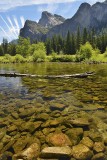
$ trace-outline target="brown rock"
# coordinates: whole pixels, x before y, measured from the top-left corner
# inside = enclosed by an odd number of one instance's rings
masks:
[[[57,146],[72,146],[73,145],[69,138],[66,134],[60,133],[52,133],[47,136],[47,141],[50,145]]]
[[[95,152],[103,152],[105,149],[104,143],[102,142],[95,142],[93,149]]]
[[[40,147],[38,143],[33,143],[32,145],[23,151],[22,152],[22,153],[17,154],[13,156],[13,160],[24,159],[28,160],[32,160],[37,158],[40,152]]]
[[[89,137],[83,137],[83,138],[80,143],[81,143],[90,148],[93,148],[94,143],[93,142]]]
[[[56,110],[63,111],[66,106],[67,105],[65,105],[61,103],[53,103],[52,105],[51,103],[50,110],[55,111]]]
[[[92,159],[93,160],[106,160],[105,157],[104,153],[100,152],[102,153],[99,153],[93,156]]]
[[[80,160],[86,160],[91,159],[91,158],[93,155],[92,151],[86,146],[82,144],[77,144],[79,145],[74,146],[72,150],[73,156],[75,159]]]
[[[78,118],[70,121],[72,125],[83,127],[84,126],[89,126],[90,123],[89,123],[88,119],[84,118]]]

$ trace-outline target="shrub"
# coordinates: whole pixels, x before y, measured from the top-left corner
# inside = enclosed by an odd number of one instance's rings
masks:
[[[36,62],[41,62],[45,61],[46,53],[42,50],[35,50],[33,56],[33,61]]]
[[[81,50],[77,51],[76,56],[76,60],[78,61],[87,60],[85,59],[90,59],[93,53],[93,49],[90,43],[88,41],[85,45],[81,45],[80,49]]]

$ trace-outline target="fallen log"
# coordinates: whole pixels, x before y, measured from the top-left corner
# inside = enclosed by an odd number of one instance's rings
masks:
[[[88,78],[86,77],[94,75],[94,72],[86,72],[84,73],[77,74],[65,75],[36,75],[28,74],[14,73],[0,73],[0,76],[5,77],[27,77],[42,78],[47,78],[45,79],[52,78]]]

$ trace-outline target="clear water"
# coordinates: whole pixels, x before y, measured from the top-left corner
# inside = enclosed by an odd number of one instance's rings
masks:
[[[14,78],[0,77],[0,113],[5,112],[5,114],[9,114],[11,112],[15,110],[17,110],[18,107],[22,107],[28,105],[35,105],[36,103],[40,103],[47,107],[53,102],[62,103],[69,106],[72,106],[73,109],[78,111],[82,110],[88,112],[90,112],[90,117],[92,113],[101,118],[106,122],[107,122],[107,116],[106,118],[107,110],[107,64],[83,64],[63,63],[40,63],[36,64],[1,64],[0,67],[0,72],[13,72],[24,73],[44,75],[62,75],[67,74],[80,73],[92,71],[95,71],[95,75],[87,78],[82,79],[76,78],[71,78],[67,79],[65,78],[47,79],[31,78],[25,77],[21,78],[21,77]]]

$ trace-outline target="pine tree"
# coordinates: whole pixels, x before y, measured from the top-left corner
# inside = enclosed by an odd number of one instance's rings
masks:
[[[68,31],[66,39],[65,50],[66,54],[72,54],[72,45],[71,47],[72,41],[71,36],[69,31]]]
[[[87,41],[87,37],[88,35],[86,27],[85,29],[84,27],[83,34],[82,44],[85,44]]]
[[[79,26],[78,28],[76,38],[76,50],[79,50],[80,49],[81,41],[81,36]]]

